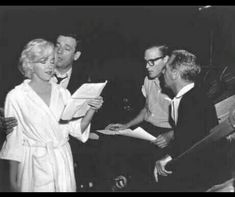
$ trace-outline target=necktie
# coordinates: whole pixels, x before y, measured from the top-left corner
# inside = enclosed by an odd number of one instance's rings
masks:
[[[57,80],[57,84],[61,84],[60,83],[63,79],[67,78],[67,76],[63,77],[58,77],[55,73],[54,77],[55,76]]]

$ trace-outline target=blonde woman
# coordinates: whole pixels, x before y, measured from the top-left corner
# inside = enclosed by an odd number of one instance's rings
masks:
[[[10,181],[14,191],[31,192],[76,192],[76,187],[74,174],[73,161],[70,146],[68,142],[68,138],[69,134],[84,142],[88,140],[90,129],[90,122],[96,110],[100,108],[103,102],[102,98],[93,99],[89,101],[91,107],[88,111],[85,116],[79,119],[62,124],[59,123],[60,117],[64,108],[71,96],[69,91],[50,81],[54,73],[54,68],[55,56],[54,45],[50,42],[43,39],[34,39],[27,44],[21,54],[19,68],[23,75],[28,78],[8,93],[5,102],[5,117],[16,117],[18,124],[10,134],[9,133],[0,153],[0,158],[10,160]]]

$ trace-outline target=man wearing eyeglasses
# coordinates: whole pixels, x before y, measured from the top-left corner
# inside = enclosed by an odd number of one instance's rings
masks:
[[[145,77],[144,84],[142,87],[142,92],[146,99],[146,104],[137,116],[133,119],[127,123],[123,124],[115,123],[117,124],[111,124],[106,127],[106,129],[115,130],[120,130],[130,128],[143,123],[147,126],[154,125],[154,129],[155,133],[150,131],[153,135],[158,136],[155,142],[154,142],[158,147],[163,148],[167,146],[170,141],[173,137],[173,132],[170,124],[168,120],[169,114],[168,112],[171,100],[168,95],[164,94],[160,85],[160,79],[161,73],[169,57],[168,54],[168,47],[164,45],[156,45],[146,49],[144,58],[146,62],[146,68],[148,72],[148,76]]]
[[[155,45],[150,47],[145,50],[144,58],[146,62],[146,67],[148,74],[145,78],[144,83],[142,87],[142,92],[145,98],[145,105],[136,117],[130,121],[124,124],[117,123],[113,124],[109,124],[105,129],[117,131],[129,128],[133,129],[139,126],[146,130],[148,132],[157,137],[155,141],[151,143],[141,140],[137,140],[133,138],[129,138],[118,136],[114,136],[110,141],[110,146],[118,148],[115,150],[110,150],[111,157],[113,154],[114,157],[120,153],[123,154],[131,155],[134,159],[128,159],[134,161],[138,160],[137,162],[133,162],[133,165],[128,163],[127,165],[130,165],[130,170],[133,171],[134,169],[134,174],[140,174],[140,171],[148,169],[149,170],[153,168],[153,166],[150,166],[151,160],[164,152],[165,149],[173,138],[174,134],[170,124],[168,120],[169,114],[169,108],[171,101],[168,95],[162,92],[160,80],[162,71],[166,64],[169,58],[168,53],[168,47],[164,45]],[[148,158],[143,162],[139,161],[143,158]],[[136,178],[142,182],[143,183],[143,178]],[[147,174],[145,170],[145,172],[146,176],[152,176]],[[138,171],[139,167],[135,167],[138,165],[141,169]],[[159,151],[156,151],[156,146]],[[143,186],[138,189],[143,189]],[[117,151],[118,153],[114,152]]]

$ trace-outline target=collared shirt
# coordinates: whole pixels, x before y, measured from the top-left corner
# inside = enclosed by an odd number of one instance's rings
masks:
[[[60,85],[66,89],[68,86],[70,79],[72,71],[72,68],[70,69],[64,74],[63,75],[61,74],[56,70],[55,69],[55,74],[59,77],[64,78],[66,79],[63,79],[60,83]],[[57,83],[57,80],[55,76],[54,75],[51,79],[51,81]]]
[[[162,93],[161,90],[160,83],[158,78],[154,79],[148,79],[148,77],[146,77],[144,81],[144,85],[142,87],[142,92],[146,99],[146,104],[147,112],[145,117],[145,121],[149,122],[154,125],[158,127],[167,128],[171,128],[170,124],[169,123],[169,108],[171,101],[171,100],[167,95]]]
[[[171,114],[173,121],[174,119],[175,124],[177,124],[178,116],[178,110],[180,102],[184,94],[191,90],[195,85],[194,83],[191,83],[187,85],[182,88],[172,100],[171,105]]]

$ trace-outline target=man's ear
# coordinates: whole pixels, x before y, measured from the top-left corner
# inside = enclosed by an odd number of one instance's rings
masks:
[[[163,60],[165,64],[168,62],[169,58],[169,57],[170,56],[166,55]]]
[[[74,55],[74,61],[78,60],[81,54],[80,50],[79,52],[78,50]]]
[[[172,75],[174,80],[175,80],[180,76],[180,72],[176,69],[172,69]]]

